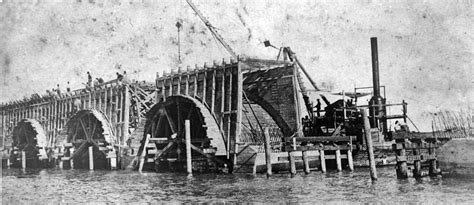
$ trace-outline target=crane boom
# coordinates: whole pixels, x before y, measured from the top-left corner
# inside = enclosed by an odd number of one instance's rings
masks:
[[[207,19],[207,18],[203,16],[203,15],[200,11],[194,4],[191,0],[186,0],[188,4],[194,11],[199,17],[211,32],[214,37],[218,40],[232,57],[237,58],[237,56],[236,54],[230,46],[226,43],[222,37],[215,29],[212,25]]]

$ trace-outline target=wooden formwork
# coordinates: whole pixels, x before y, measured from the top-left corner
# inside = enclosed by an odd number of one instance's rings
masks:
[[[126,144],[131,132],[131,128],[137,128],[139,122],[144,116],[144,111],[154,100],[154,95],[153,91],[145,91],[140,85],[116,80],[105,83],[84,89],[77,90],[67,93],[57,94],[21,101],[7,103],[0,106],[0,112],[2,119],[2,134],[5,141],[3,145],[7,147],[12,145],[13,130],[22,119],[36,120],[40,124],[44,131],[48,141],[48,147],[52,148],[65,144],[68,133],[68,121],[77,113],[82,110],[94,110],[98,112],[104,117],[99,120],[106,121],[101,124],[106,124],[111,127],[114,144],[121,145]]]
[[[176,101],[174,97],[190,98],[198,100],[199,107],[206,107],[210,115],[202,114],[204,118],[210,118],[215,119],[218,131],[210,132],[220,136],[207,136],[215,141],[219,137],[223,137],[223,146],[214,147],[217,149],[216,156],[223,155],[232,160],[231,164],[235,165],[247,159],[238,156],[247,148],[249,144],[263,144],[263,130],[271,129],[273,134],[272,140],[277,144],[281,144],[283,137],[295,136],[301,127],[299,114],[298,95],[295,91],[297,86],[294,66],[293,62],[255,59],[242,59],[232,60],[228,62],[206,64],[202,67],[196,66],[193,70],[189,67],[168,73],[164,72],[162,76],[157,76],[156,82],[157,90],[157,98],[165,107],[169,98],[173,97],[172,101]],[[175,126],[180,126],[185,121],[181,118]],[[213,128],[206,125],[208,131]],[[179,139],[180,131],[176,131]],[[171,108],[166,108],[170,112]]]

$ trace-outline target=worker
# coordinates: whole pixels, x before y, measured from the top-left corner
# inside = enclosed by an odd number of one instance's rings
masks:
[[[56,90],[55,90],[59,97],[60,95],[61,97],[61,93],[59,84],[57,84],[57,86]]]
[[[93,80],[91,75],[90,72],[87,72],[88,78],[87,86],[91,87],[92,86],[92,82]]]
[[[73,100],[73,108],[71,112],[71,115],[77,112],[81,109],[82,104],[80,100],[81,99],[77,99],[77,98]]]
[[[122,82],[125,83],[130,83],[130,81],[127,75],[126,71],[123,72]]]
[[[315,107],[316,107],[317,117],[320,117],[321,105],[320,99],[317,99],[317,103]]]
[[[394,128],[395,132],[407,132],[409,131],[408,127],[405,123],[401,123],[397,120],[395,123],[395,124]]]
[[[96,78],[97,82],[100,84],[104,83],[104,82],[103,78]]]
[[[100,84],[98,80],[98,78],[95,79],[93,85],[94,83],[94,87],[96,87]]]
[[[123,78],[123,75],[118,72],[116,72],[117,78],[120,82]]]
[[[69,94],[71,92],[70,83],[68,80],[67,83],[66,92]]]

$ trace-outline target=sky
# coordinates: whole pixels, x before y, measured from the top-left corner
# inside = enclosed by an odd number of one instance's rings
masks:
[[[220,1],[193,0],[195,4],[214,26],[234,51],[240,55],[254,58],[275,59],[278,51],[264,46],[263,42],[269,39],[274,46],[290,46],[317,84],[332,92],[353,91],[355,87],[372,86],[370,38],[377,36],[381,85],[385,85],[387,101],[393,103],[408,102],[408,115],[422,131],[431,131],[431,113],[446,110],[458,111],[471,113],[473,101],[473,12],[472,1],[354,1],[266,1],[262,0]],[[0,102],[18,99],[34,93],[43,93],[59,84],[63,90],[69,80],[73,89],[80,88],[87,79],[86,72],[90,71],[94,77],[101,77],[107,80],[115,78],[115,73],[125,70],[133,79],[153,81],[158,73],[178,68],[178,35],[176,22],[181,21],[183,26],[180,35],[182,67],[200,65],[206,63],[219,62],[230,57],[184,0],[153,0],[133,1],[101,0],[78,2],[72,1],[14,1],[0,0]]]

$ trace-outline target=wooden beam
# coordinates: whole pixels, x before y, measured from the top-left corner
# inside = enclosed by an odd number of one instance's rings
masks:
[[[195,146],[192,143],[191,145],[191,149],[194,150],[204,156],[214,161],[215,162],[217,162],[221,164],[226,164],[226,162],[219,159],[213,156],[206,153],[199,148]]]
[[[129,89],[128,85],[124,85],[124,104],[123,109],[124,113],[123,128],[123,140],[122,144],[125,144],[127,141],[129,137],[129,131],[130,116],[129,118],[130,112],[130,100]]]
[[[235,149],[234,153],[238,151],[238,146],[237,142],[240,142],[240,137],[242,133],[242,120],[243,100],[243,80],[242,67],[242,63],[238,60],[237,67],[237,100],[237,105],[236,110],[237,108],[237,114],[236,118],[237,118],[236,126],[236,130],[235,141],[234,140],[235,145]],[[234,159],[234,164],[236,163],[237,157],[235,154]]]
[[[215,92],[216,88],[215,81],[216,76],[216,72],[215,68],[212,72],[212,76],[211,87],[212,87],[211,94],[211,106],[210,104],[211,113],[214,113],[215,101]]]

